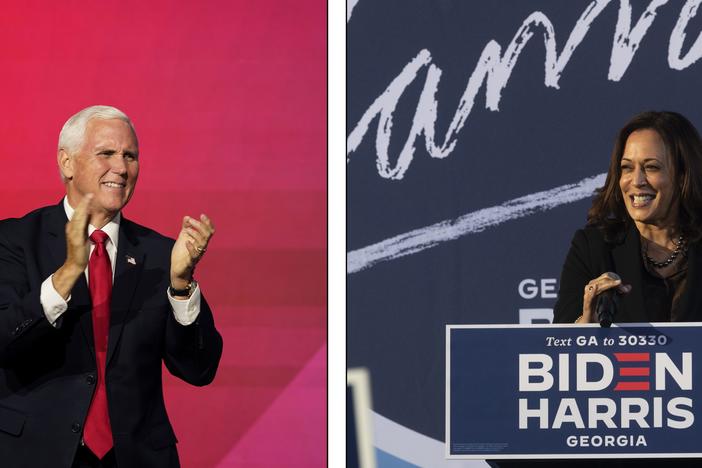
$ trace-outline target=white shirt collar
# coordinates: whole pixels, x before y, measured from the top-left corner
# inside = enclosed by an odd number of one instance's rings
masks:
[[[118,212],[116,216],[100,229],[107,234],[115,248],[115,250],[118,246],[119,236],[119,228],[121,220],[121,213]],[[63,202],[65,212],[68,220],[71,220],[75,210],[68,202],[67,197],[64,197]],[[97,229],[93,225],[89,224],[88,229],[88,237]]]

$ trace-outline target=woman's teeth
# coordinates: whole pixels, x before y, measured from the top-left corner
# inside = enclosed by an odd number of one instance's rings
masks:
[[[655,196],[650,194],[647,194],[643,195],[634,195],[633,198],[634,205],[644,205],[648,204],[651,200],[655,198]]]

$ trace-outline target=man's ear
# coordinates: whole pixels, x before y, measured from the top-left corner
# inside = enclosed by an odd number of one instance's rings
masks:
[[[57,156],[58,160],[59,169],[65,181],[73,178],[74,173],[73,164],[73,160],[70,156],[64,149],[60,149]]]

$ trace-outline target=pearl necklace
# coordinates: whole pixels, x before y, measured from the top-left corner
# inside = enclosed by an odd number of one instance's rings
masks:
[[[684,235],[680,235],[677,241],[675,241],[675,248],[668,258],[661,262],[659,262],[651,258],[648,254],[648,240],[644,246],[644,255],[646,260],[648,264],[655,268],[660,269],[668,266],[674,262],[680,253],[686,254],[687,250],[685,243]]]

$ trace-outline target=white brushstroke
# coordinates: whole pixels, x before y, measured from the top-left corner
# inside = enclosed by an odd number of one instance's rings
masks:
[[[375,446],[379,449],[396,457],[420,467],[443,468],[489,468],[488,464],[481,460],[446,460],[444,442],[438,441],[399,424],[375,412],[372,412],[374,431]]]
[[[558,89],[560,77],[578,45],[582,42],[594,21],[611,0],[594,0],[587,7],[576,22],[560,54],[557,50],[556,34],[552,23],[546,15],[538,11],[533,12],[525,19],[504,51],[501,45],[495,40],[490,40],[485,46],[469,79],[447,131],[441,142],[437,143],[435,126],[437,117],[438,103],[436,97],[442,70],[432,62],[431,53],[424,48],[410,61],[366,111],[347,138],[347,163],[350,162],[350,154],[358,148],[374,119],[379,116],[376,134],[376,165],[380,176],[389,179],[402,179],[414,156],[416,139],[424,134],[427,153],[434,158],[446,158],[454,149],[460,132],[469,117],[481,87],[485,84],[485,108],[498,112],[502,93],[508,82],[519,57],[524,49],[536,32],[541,31],[545,48],[544,85]],[[394,112],[405,91],[417,78],[419,73],[424,67],[428,67],[426,78],[414,114],[411,127],[396,161],[392,164],[389,152]]]
[[[359,0],[347,0],[346,4],[347,8],[347,23],[349,22],[352,15],[353,10],[357,4]]]
[[[347,253],[347,274],[359,272],[381,262],[391,260],[428,249],[444,242],[457,239],[468,234],[476,233],[505,222],[593,196],[595,189],[604,185],[606,174],[600,174],[582,180],[577,183],[564,185],[545,191],[535,193],[511,200],[499,205],[478,210],[453,219],[444,221],[408,232]]]
[[[372,122],[378,118],[375,140],[376,165],[379,175],[384,178],[398,180],[403,178],[413,159],[417,140],[423,136],[428,155],[433,158],[446,158],[454,151],[459,136],[473,109],[481,89],[485,88],[485,109],[498,112],[502,94],[524,49],[534,36],[541,33],[545,49],[544,72],[544,86],[558,89],[560,78],[578,46],[583,42],[593,23],[613,0],[593,0],[585,9],[574,25],[559,55],[554,25],[544,13],[536,10],[525,19],[505,49],[494,38],[485,45],[470,77],[445,134],[438,133],[436,126],[439,104],[436,99],[442,71],[434,62],[428,49],[422,49],[391,82],[386,89],[368,108],[347,138],[347,165],[367,133]],[[667,4],[669,0],[652,0],[634,25],[632,18],[632,8],[629,0],[620,0],[616,26],[614,32],[607,79],[619,82],[628,69],[641,43],[655,20],[659,8]],[[688,52],[681,58],[686,28],[691,18],[695,16],[702,0],[688,0],[683,7],[670,37],[667,62],[672,69],[683,70],[702,58],[702,33],[697,39]],[[393,116],[399,101],[424,68],[427,72],[412,120],[412,125],[401,146],[399,154],[390,156],[389,150],[393,124]],[[352,1],[349,5],[351,9],[357,4]]]
[[[686,55],[681,58],[682,48],[686,35],[685,30],[689,22],[696,14],[702,0],[688,0],[682,10],[671,35],[668,52],[668,61],[670,68],[678,70],[683,70],[694,63],[702,57],[702,33],[699,34],[696,40]]]
[[[410,61],[377,99],[371,104],[347,138],[347,163],[349,162],[348,155],[357,149],[366,133],[372,121],[379,115],[379,119],[376,138],[377,163],[379,174],[386,178],[401,178],[404,172],[402,168],[408,166],[413,154],[405,154],[400,156],[400,160],[395,169],[390,168],[389,158],[387,149],[389,145],[390,136],[392,125],[392,117],[400,98],[408,86],[416,79],[417,75],[422,68],[429,64],[432,58],[428,50],[423,49]],[[414,137],[407,139],[403,153],[407,152],[408,145],[413,151]]]
[[[653,0],[638,20],[636,25],[632,30],[631,23],[632,8],[629,0],[621,0],[610,59],[610,66],[608,75],[608,79],[615,82],[620,80],[628,68],[638,48],[641,41],[656,17],[656,10],[661,6],[667,3],[669,0]]]

